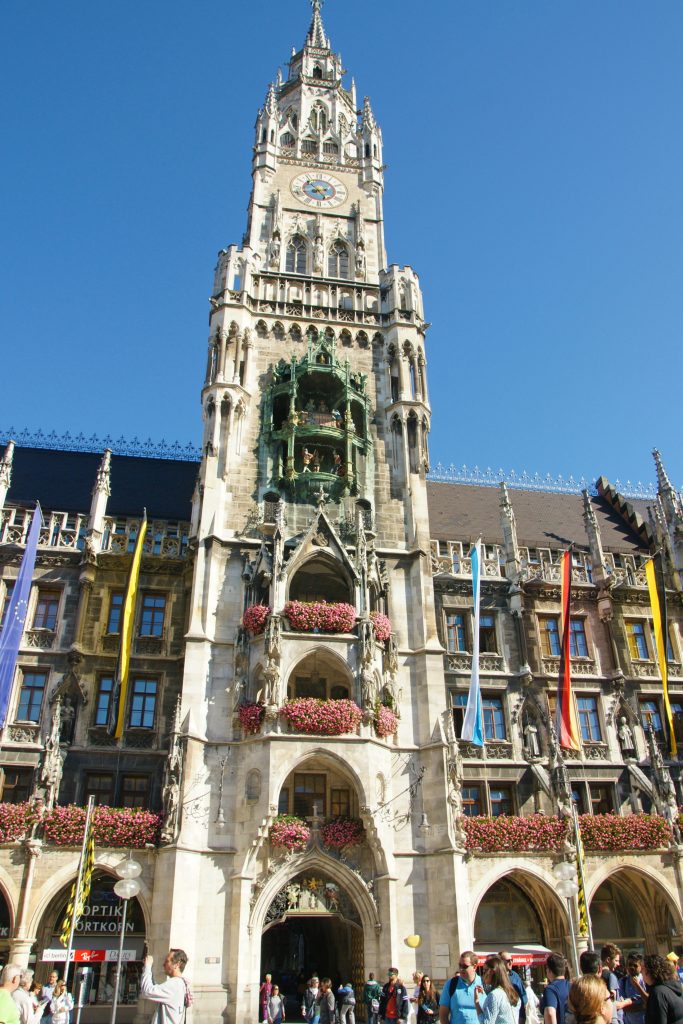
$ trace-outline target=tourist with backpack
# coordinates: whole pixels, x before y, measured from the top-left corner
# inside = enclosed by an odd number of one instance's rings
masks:
[[[440,998],[439,1011],[440,1024],[478,1024],[478,1008],[483,1007],[485,993],[482,981],[477,971],[478,957],[473,951],[465,951],[460,954],[458,964],[458,973],[445,984]]]
[[[377,1024],[378,1013],[379,1009],[379,1002],[382,992],[381,986],[375,979],[374,973],[370,972],[364,986],[363,995],[363,1001],[366,1007],[368,1024]]]
[[[351,983],[349,982],[339,988],[337,995],[338,1016],[339,1024],[355,1024],[355,993]]]

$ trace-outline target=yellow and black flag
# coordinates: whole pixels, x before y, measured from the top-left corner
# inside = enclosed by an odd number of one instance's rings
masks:
[[[108,734],[118,739],[122,737],[127,695],[129,670],[136,601],[143,547],[147,529],[147,519],[145,511],[140,527],[135,546],[122,610],[120,636],[121,636],[119,655],[113,692],[110,705],[108,723]]]
[[[659,551],[646,563],[645,568],[653,619],[653,624],[658,662],[662,679],[664,703],[669,739],[670,755],[676,757],[677,747],[674,729],[672,712],[668,690],[668,635],[666,597],[662,559],[662,555]]]
[[[72,936],[72,929],[74,924],[82,915],[87,903],[91,887],[91,883],[95,862],[95,845],[93,824],[94,820],[91,807],[89,807],[85,825],[86,832],[82,849],[83,865],[78,879],[73,883],[60,935],[60,939],[63,945],[68,947]]]

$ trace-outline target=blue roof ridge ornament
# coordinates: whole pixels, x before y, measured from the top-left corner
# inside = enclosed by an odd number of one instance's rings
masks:
[[[102,453],[108,448],[113,455],[180,461],[199,462],[201,458],[201,448],[191,442],[184,445],[177,441],[168,442],[164,439],[156,442],[150,438],[142,441],[136,437],[130,440],[120,436],[117,440],[108,434],[104,439],[95,434],[88,436],[82,433],[73,434],[68,431],[62,434],[53,431],[46,433],[39,429],[34,431],[26,428],[19,430],[11,426],[8,430],[0,429],[0,444],[6,444],[11,440],[19,447],[90,453]]]
[[[575,478],[572,474],[565,478],[561,475],[518,473],[514,469],[507,472],[501,468],[495,471],[489,467],[482,469],[477,466],[472,467],[451,465],[446,467],[440,463],[431,470],[428,476],[429,481],[447,483],[497,487],[503,482],[510,488],[550,493],[579,495],[585,490],[594,497],[598,493],[595,483],[591,483],[585,477]],[[624,498],[652,499],[657,495],[653,483],[622,481],[616,480],[614,486]]]

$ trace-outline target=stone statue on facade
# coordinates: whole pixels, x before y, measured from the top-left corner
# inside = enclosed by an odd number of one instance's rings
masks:
[[[51,731],[45,742],[45,751],[40,773],[40,782],[45,794],[45,806],[50,811],[57,800],[63,772],[64,757],[60,745],[60,734],[62,726],[62,702],[59,696],[54,705],[51,723]]]
[[[163,821],[160,838],[162,843],[172,843],[176,837],[179,823],[180,798],[183,764],[183,753],[181,731],[181,709],[180,698],[178,698],[175,711],[169,750],[166,761],[163,792]]]
[[[321,274],[323,273],[324,263],[324,247],[321,235],[317,235],[313,247],[313,265],[314,273]]]
[[[356,276],[362,279],[364,279],[366,275],[366,258],[364,249],[360,243],[356,251],[355,262]]]
[[[523,729],[524,743],[527,756],[530,760],[541,758],[541,752],[538,726],[535,719],[527,714],[525,724]]]
[[[233,710],[236,711],[247,695],[249,663],[249,645],[246,631],[240,627],[234,649],[233,686]]]
[[[279,269],[280,260],[281,244],[280,238],[276,235],[272,239],[269,245],[268,262],[269,267],[275,269]]]
[[[448,748],[447,767],[448,794],[447,799],[450,812],[456,849],[462,851],[466,850],[466,835],[462,825],[463,813],[462,786],[463,774],[463,763],[455,733],[452,716],[449,710],[443,713]]]
[[[669,770],[665,763],[651,723],[646,729],[646,735],[652,776],[653,794],[653,800],[657,811],[669,824],[672,830],[673,841],[676,846],[680,846],[682,842],[681,830],[678,821],[679,816],[677,799],[675,787]]]
[[[563,818],[572,818],[572,796],[568,773],[566,767],[558,741],[554,725],[551,720],[549,724],[549,745],[550,749],[549,762],[549,768],[552,789],[558,808],[558,814]]]
[[[625,716],[619,718],[619,727],[617,733],[622,754],[626,758],[636,758],[636,752],[633,732],[629,725]]]

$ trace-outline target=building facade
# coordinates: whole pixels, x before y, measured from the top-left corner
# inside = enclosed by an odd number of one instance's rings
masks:
[[[252,188],[244,244],[220,251],[214,278],[202,402],[204,425],[200,458],[58,450],[8,443],[0,469],[0,600],[4,609],[20,563],[34,499],[41,499],[45,523],[9,715],[0,740],[4,803],[18,805],[40,795],[52,802],[150,809],[163,815],[160,843],[139,851],[143,887],[133,909],[123,1000],[132,1019],[143,942],[159,957],[169,944],[187,948],[200,1019],[254,1019],[260,974],[269,969],[290,987],[313,970],[361,983],[369,970],[429,968],[438,980],[450,975],[459,949],[524,945],[572,950],[568,935],[579,908],[557,896],[555,866],[575,853],[567,823],[572,807],[603,824],[586,848],[586,895],[596,939],[662,952],[683,942],[679,761],[667,755],[662,691],[643,564],[656,551],[663,551],[669,601],[669,679],[676,734],[683,744],[682,591],[683,507],[656,452],[657,493],[650,502],[628,500],[603,478],[582,495],[429,481],[427,329],[419,280],[412,268],[388,265],[384,246],[382,135],[367,97],[360,106],[326,34],[316,0],[308,33],[257,113]],[[51,843],[37,824],[21,841],[0,846],[7,956],[27,959],[53,947],[79,856],[75,845]],[[572,666],[582,748],[570,758],[558,749],[552,724],[559,659],[559,554],[573,544]],[[122,600],[143,506],[149,522],[137,602],[125,734],[119,743],[106,730],[119,648]],[[472,660],[471,544],[480,536],[485,546],[480,665],[486,740],[482,749],[459,740]],[[77,936],[99,950],[118,943],[112,870],[122,853],[98,847],[97,897]],[[97,978],[98,1006],[111,996],[111,977],[103,968]],[[358,840],[344,845],[330,821]]]

